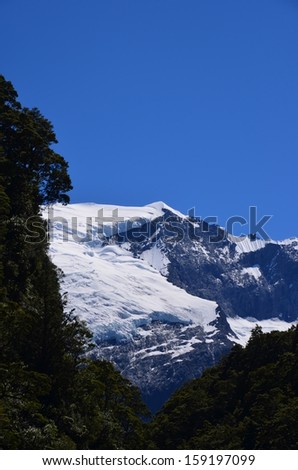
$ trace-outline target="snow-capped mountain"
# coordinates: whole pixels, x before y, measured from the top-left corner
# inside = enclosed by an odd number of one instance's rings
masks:
[[[281,242],[252,240],[248,237],[240,239],[225,233],[218,226],[209,226],[198,220],[184,215],[159,201],[144,207],[130,207],[90,204],[55,205],[43,212],[49,223],[50,252],[53,260],[64,273],[63,290],[68,292],[69,304],[86,323],[94,335],[97,355],[112,361],[131,381],[140,387],[147,401],[154,410],[178,387],[191,378],[198,377],[206,367],[212,365],[237,342],[245,344],[256,321],[266,332],[275,329],[286,329],[298,318],[298,239]]]

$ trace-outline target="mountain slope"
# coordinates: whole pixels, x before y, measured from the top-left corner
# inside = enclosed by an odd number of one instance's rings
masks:
[[[278,243],[236,238],[226,234],[217,243],[212,242],[221,229],[190,218],[159,202],[140,208],[89,204],[55,205],[48,214],[50,221],[51,255],[54,261],[65,273],[63,288],[68,292],[69,303],[85,321],[93,333],[97,345],[96,354],[115,363],[125,376],[140,387],[146,400],[154,410],[158,408],[171,392],[188,380],[199,376],[207,366],[214,364],[237,342],[244,344],[256,320],[268,329],[287,329],[290,321],[297,320],[297,240]]]

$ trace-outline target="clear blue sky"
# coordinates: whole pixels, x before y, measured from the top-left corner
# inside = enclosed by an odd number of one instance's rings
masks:
[[[0,73],[13,82],[23,105],[36,106],[53,123],[59,142],[57,149],[69,163],[74,187],[71,197],[73,202],[84,201],[137,205],[162,200],[184,212],[195,205],[198,216],[217,215],[222,225],[229,216],[236,214],[247,217],[250,204],[258,206],[259,215],[274,214],[267,227],[267,232],[274,238],[298,236],[297,190],[298,156],[298,0],[0,0],[1,40]]]

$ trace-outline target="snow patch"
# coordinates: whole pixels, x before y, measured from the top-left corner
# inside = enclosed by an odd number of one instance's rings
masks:
[[[241,272],[242,275],[248,275],[252,277],[257,281],[258,281],[261,276],[262,278],[262,274],[259,267],[257,266],[253,266],[255,267],[251,267],[243,268]]]
[[[82,241],[89,236],[92,240],[100,238],[100,235],[110,236],[116,233],[126,232],[128,228],[139,227],[145,223],[164,216],[166,210],[184,219],[186,216],[162,202],[157,202],[141,207],[125,206],[104,204],[88,203],[84,203],[70,204],[64,207],[61,203],[43,208],[43,217],[50,220],[52,225],[51,236],[51,240],[59,238],[65,240],[67,235],[74,235],[78,241]]]
[[[236,244],[236,252],[239,254],[251,252],[259,250],[263,248],[269,243],[275,243],[277,242],[268,241],[257,239],[253,241],[248,237],[241,237],[243,238],[232,236],[233,235],[228,235],[228,239]]]
[[[203,343],[203,341],[197,338],[192,338],[192,339],[188,341],[184,344],[180,345],[171,353],[171,358],[173,359],[182,355],[187,354],[193,351],[194,348],[193,347],[194,344]]]
[[[182,219],[186,219],[187,217],[187,216],[169,206],[163,202],[161,201],[157,201],[159,202],[152,203],[144,207],[149,207],[159,212],[160,216],[163,216],[165,211],[168,211],[176,215],[180,218]]]
[[[251,332],[255,327],[257,325],[261,326],[264,333],[267,333],[273,331],[285,331],[289,329],[293,325],[297,324],[297,322],[290,323],[283,321],[278,318],[269,319],[265,320],[259,320],[250,317],[248,318],[234,317],[236,318],[226,318],[232,330],[234,331],[238,338],[230,337],[231,341],[234,341],[244,346],[250,338]]]
[[[165,254],[161,251],[162,250],[155,245],[150,249],[145,251],[141,254],[141,258],[158,271],[165,277],[168,273],[168,268],[169,260]]]

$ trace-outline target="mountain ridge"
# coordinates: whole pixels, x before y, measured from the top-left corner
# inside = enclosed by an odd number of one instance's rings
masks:
[[[180,213],[160,201],[141,207],[89,204],[56,205],[51,208],[49,230],[51,238],[50,251],[53,260],[64,272],[63,288],[68,291],[69,303],[92,331],[97,346],[95,355],[113,362],[124,375],[140,387],[147,402],[153,409],[157,409],[172,392],[186,381],[199,376],[205,368],[216,363],[222,355],[227,353],[236,341],[244,345],[257,321],[267,331],[274,329],[287,329],[297,318],[296,296],[298,291],[297,278],[298,262],[297,239],[275,242],[246,238],[239,239],[226,234],[216,243],[210,243],[210,238],[217,236],[221,229]]]

